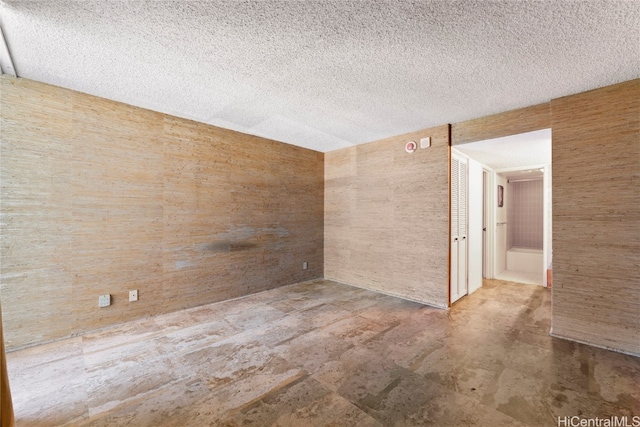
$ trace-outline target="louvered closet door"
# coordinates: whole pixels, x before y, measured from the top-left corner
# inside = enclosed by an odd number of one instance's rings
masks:
[[[451,231],[450,229],[451,243],[450,282],[450,298],[452,303],[461,297],[458,294],[458,276],[459,272],[458,265],[459,233],[459,173],[460,161],[456,156],[452,156],[451,171]]]
[[[468,168],[467,159],[461,160],[459,170],[459,198],[458,202],[459,206],[459,216],[458,221],[459,227],[458,236],[459,234],[458,253],[458,294],[460,297],[467,294],[467,237],[468,233],[467,214],[467,208]]]
[[[451,302],[453,303],[461,297],[467,294],[467,211],[468,167],[466,159],[458,156],[452,154],[451,177],[451,260],[450,283]]]

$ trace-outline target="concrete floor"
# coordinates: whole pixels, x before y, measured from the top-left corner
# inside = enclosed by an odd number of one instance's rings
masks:
[[[550,293],[540,286],[488,280],[481,289],[444,311],[320,279],[310,283],[289,286],[238,299],[133,322],[90,334],[7,354],[18,426],[86,425],[99,426],[363,426],[558,426],[558,416],[585,418],[640,415],[640,359],[549,337],[550,315]]]

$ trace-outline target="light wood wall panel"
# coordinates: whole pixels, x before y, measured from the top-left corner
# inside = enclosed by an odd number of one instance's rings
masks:
[[[554,272],[552,330],[554,335],[633,353],[640,354],[640,79],[580,94],[553,100],[551,106],[553,137],[553,268]]]
[[[323,276],[323,154],[313,151],[161,114],[31,81],[2,76],[1,81],[0,179],[2,203],[0,293],[4,310],[5,338],[9,349],[48,341],[138,318],[217,301]],[[97,308],[98,294],[111,293],[112,306]],[[140,300],[129,304],[127,292],[138,288]],[[309,262],[309,270],[302,270],[302,261]]]
[[[455,145],[513,135],[543,129],[547,129],[551,127],[550,111],[550,103],[544,103],[532,106],[458,123],[452,124],[451,129],[451,146]]]
[[[73,296],[73,260],[67,256],[72,246],[74,225],[72,219],[73,197],[73,159],[71,145],[73,137],[73,93],[58,88],[39,85],[22,84],[3,75],[0,79],[0,215],[0,295],[4,311],[4,332],[7,349],[32,342],[39,342],[70,334],[73,319],[69,302]]]
[[[325,153],[325,277],[352,285],[440,307],[448,306],[449,196],[449,126],[446,125],[353,147]],[[429,136],[432,140],[432,146],[409,155],[404,148],[406,142]]]

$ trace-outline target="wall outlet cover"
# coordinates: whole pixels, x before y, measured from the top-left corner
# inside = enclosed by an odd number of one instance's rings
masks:
[[[129,300],[130,302],[139,300],[138,299],[138,290],[130,290],[129,293]]]

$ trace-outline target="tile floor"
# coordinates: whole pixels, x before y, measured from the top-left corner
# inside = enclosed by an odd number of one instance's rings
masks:
[[[543,286],[543,273],[534,273],[505,270],[497,275],[497,279],[504,281],[518,282],[518,283],[538,285]]]
[[[487,280],[482,289],[456,303],[449,312],[320,279],[313,282],[289,286],[238,299],[133,322],[86,335],[9,353],[8,364],[18,426],[88,425],[99,426],[558,426],[557,416],[599,417],[640,415],[640,359],[634,357],[548,337],[551,295],[544,287]]]

